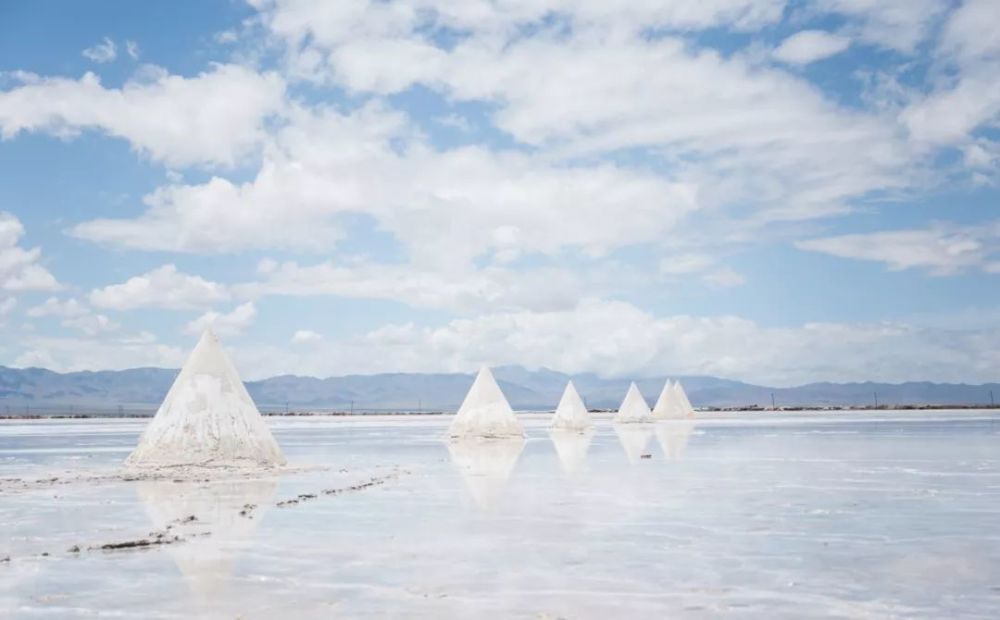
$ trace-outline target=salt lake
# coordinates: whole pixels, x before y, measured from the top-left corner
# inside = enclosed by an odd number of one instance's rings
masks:
[[[130,453],[147,419],[0,420],[0,602],[0,615],[34,618],[99,617],[175,618],[384,617],[609,618],[719,617],[996,617],[1000,601],[1000,412],[982,411],[714,414],[696,421],[616,426],[601,416],[592,435],[549,434],[547,414],[524,414],[526,441],[451,445],[443,438],[450,416],[269,417],[268,422],[295,471],[261,478],[213,480],[121,480],[106,476]],[[103,551],[101,546],[144,539],[167,543]]]

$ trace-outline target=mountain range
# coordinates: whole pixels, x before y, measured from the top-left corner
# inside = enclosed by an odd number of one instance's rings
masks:
[[[393,373],[319,378],[285,375],[246,383],[250,393],[262,411],[456,411],[473,379],[473,374],[447,373]],[[0,416],[29,413],[64,413],[151,412],[158,406],[179,371],[171,369],[143,368],[115,371],[91,371],[60,373],[38,368],[17,369],[0,366]],[[708,376],[678,376],[695,407],[771,406],[772,393],[777,406],[853,406],[873,404],[877,394],[879,405],[982,405],[991,403],[991,392],[1000,398],[1000,383],[976,385],[923,382],[899,383],[814,383],[795,387],[775,388]],[[546,369],[531,370],[518,366],[497,367],[493,372],[513,407],[522,410],[550,410],[555,407],[568,379],[572,380],[590,408],[617,408],[628,386],[629,378],[603,378],[591,373],[571,375]],[[650,403],[654,402],[666,377],[652,377],[635,380]]]

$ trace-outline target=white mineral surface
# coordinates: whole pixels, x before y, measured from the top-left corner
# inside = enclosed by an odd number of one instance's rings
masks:
[[[571,446],[550,432],[552,413],[519,415],[527,437],[484,445],[447,439],[448,416],[266,419],[291,466],[288,470],[186,478],[122,476],[119,465],[135,445],[147,420],[0,420],[0,618],[368,618],[397,617],[596,618],[806,618],[995,618],[1000,604],[1000,413],[993,412],[801,413],[700,414],[696,420],[613,426],[607,414],[595,416],[592,433]]]

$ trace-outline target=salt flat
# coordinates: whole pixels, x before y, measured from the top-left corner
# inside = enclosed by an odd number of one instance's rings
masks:
[[[133,447],[146,420],[1,421],[0,431],[0,560],[0,615],[37,618],[88,616],[143,617],[552,617],[585,618],[632,617],[996,617],[1000,593],[1000,412],[745,414],[616,429],[602,416],[592,436],[549,436],[547,415],[523,414],[527,440],[483,446],[451,446],[444,440],[449,416],[269,419],[290,464],[313,468],[259,479],[127,481],[105,478]],[[157,531],[180,541],[137,549],[99,550],[105,544],[155,538]]]

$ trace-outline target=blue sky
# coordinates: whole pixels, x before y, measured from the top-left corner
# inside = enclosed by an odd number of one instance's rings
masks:
[[[709,374],[780,385],[826,380],[996,381],[1000,358],[1000,220],[996,215],[1000,158],[1000,46],[993,35],[1000,16],[996,2],[716,0],[712,2],[487,2],[236,0],[216,3],[5,3],[0,19],[0,364],[69,370],[179,365],[201,329],[213,324],[249,378],[291,373],[321,376],[389,371],[468,371],[481,364],[516,364],[619,376]]]

